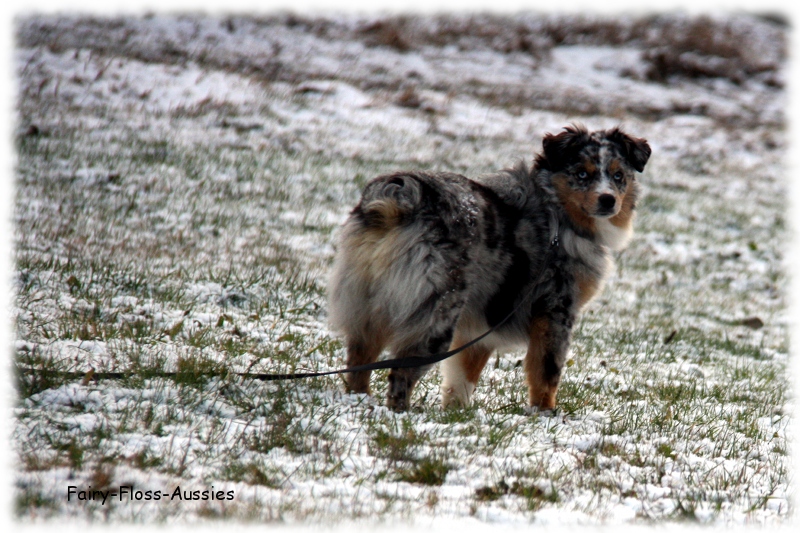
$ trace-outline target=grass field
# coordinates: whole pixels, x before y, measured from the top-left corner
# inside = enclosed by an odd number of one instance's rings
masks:
[[[783,260],[786,238],[785,28],[780,21],[744,16],[700,19],[676,16],[606,19],[561,16],[303,17],[284,15],[225,18],[156,15],[137,18],[42,16],[17,19],[15,59],[17,81],[14,309],[16,392],[13,433],[15,512],[20,521],[187,523],[215,519],[331,525],[350,521],[428,523],[441,519],[500,524],[595,524],[680,522],[782,525],[792,515],[788,429],[793,410],[787,373],[788,341]],[[398,414],[384,408],[385,374],[373,375],[374,397],[344,394],[341,377],[267,384],[237,377],[232,373],[338,369],[343,363],[342,343],[327,329],[325,291],[337,230],[368,180],[379,173],[411,167],[479,174],[533,158],[544,135],[574,121],[599,129],[618,125],[649,140],[655,154],[641,179],[646,190],[631,247],[617,256],[617,272],[577,326],[555,416],[527,415],[521,350],[501,354],[489,363],[470,408],[442,411],[438,404],[439,373],[431,371],[416,390],[411,412]],[[77,500],[67,488],[163,492],[162,500]],[[125,371],[126,379],[109,381],[68,380],[51,371]],[[234,493],[233,500],[192,498],[191,492],[211,490]]]

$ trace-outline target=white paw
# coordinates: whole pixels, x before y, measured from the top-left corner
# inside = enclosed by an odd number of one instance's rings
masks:
[[[465,382],[459,386],[443,384],[441,389],[442,408],[455,407],[467,407],[470,405],[472,392],[474,392],[475,386],[469,382]]]
[[[557,416],[559,412],[557,408],[553,409],[541,409],[537,406],[525,406],[524,409],[525,414],[532,416],[536,415],[549,418]]]

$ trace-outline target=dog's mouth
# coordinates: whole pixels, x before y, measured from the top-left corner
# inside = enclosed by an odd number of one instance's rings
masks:
[[[610,218],[618,214],[618,210],[614,208],[599,208],[591,215],[595,218],[599,218],[603,219]]]

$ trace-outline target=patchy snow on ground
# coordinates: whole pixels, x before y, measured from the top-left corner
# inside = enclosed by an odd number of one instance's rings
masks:
[[[687,16],[605,19],[525,14],[518,17],[480,16],[307,18],[291,15],[217,18],[197,15],[128,17],[33,16],[17,19],[18,152],[15,241],[17,399],[14,418],[15,512],[20,521],[193,524],[211,519],[298,524],[617,525],[679,521],[715,525],[785,525],[791,515],[790,402],[784,264],[786,232],[784,26],[780,21],[743,15],[695,19]],[[439,375],[432,371],[420,384],[409,413],[395,413],[384,407],[385,375],[373,375],[374,396],[344,394],[340,378],[264,383],[231,373],[338,369],[344,360],[341,342],[327,329],[325,291],[337,231],[367,181],[379,173],[411,167],[479,174],[533,158],[543,135],[575,121],[600,129],[620,125],[653,147],[633,242],[617,259],[616,273],[578,323],[555,414],[528,411],[519,351],[502,352],[488,364],[469,409],[442,411],[438,406]],[[122,380],[67,379],[58,371],[124,371]],[[118,492],[107,501],[78,498],[70,489]]]

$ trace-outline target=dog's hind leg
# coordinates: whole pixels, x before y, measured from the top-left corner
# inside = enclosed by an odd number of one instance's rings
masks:
[[[347,338],[347,356],[346,367],[349,368],[371,363],[377,360],[384,347],[383,340],[376,337],[369,341],[353,337]],[[370,382],[371,371],[360,371],[362,372],[347,373],[345,379],[347,392],[362,393],[370,393],[369,380]]]
[[[416,310],[406,323],[416,325],[412,330],[425,332],[416,338],[410,337],[408,341],[396,347],[395,358],[400,359],[412,356],[429,356],[445,352],[453,339],[454,331],[465,302],[465,288],[460,282],[458,270],[450,269],[451,278],[449,286],[461,287],[460,290],[452,289],[442,297],[433,295]],[[393,369],[388,376],[389,384],[387,399],[388,406],[395,411],[404,411],[408,408],[412,391],[419,379],[430,369],[432,365],[426,365],[421,367]]]
[[[419,379],[430,369],[432,365],[427,365],[420,367],[392,369],[388,377],[389,383],[387,395],[387,406],[396,411],[404,411],[408,409],[412,392]],[[443,335],[402,349],[398,351],[395,358],[400,359],[411,356],[420,355],[431,355],[446,351],[452,337],[452,327]]]
[[[490,357],[493,350],[481,344],[477,344],[470,347],[442,362],[441,371],[442,376],[441,395],[442,407],[460,406],[465,407],[469,405],[480,374]],[[463,339],[457,333],[450,348],[455,349],[467,343],[471,339]]]
[[[396,369],[392,369],[388,377],[389,384],[387,395],[387,406],[391,409],[398,412],[406,411],[409,405],[411,394],[418,380],[431,368],[431,364],[423,367]]]

